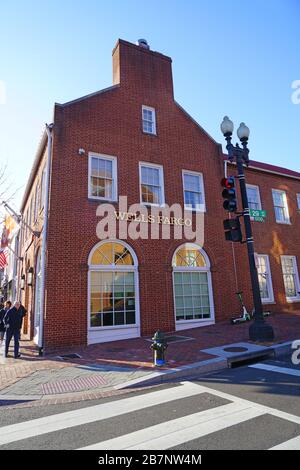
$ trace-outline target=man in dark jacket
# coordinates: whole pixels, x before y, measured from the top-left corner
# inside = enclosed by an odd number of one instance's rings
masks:
[[[20,302],[15,302],[14,307],[10,308],[7,312],[4,318],[4,321],[6,329],[5,353],[5,357],[9,356],[8,355],[9,345],[13,336],[14,338],[14,358],[20,358],[19,350],[19,346],[20,332],[24,315],[24,309],[20,307],[22,307]]]
[[[11,305],[12,305],[10,301],[6,301],[3,307],[0,311],[0,343],[1,345],[4,337],[4,335],[6,330],[4,322],[4,318],[7,312],[11,307]]]

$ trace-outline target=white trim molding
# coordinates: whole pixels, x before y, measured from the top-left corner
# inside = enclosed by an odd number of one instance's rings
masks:
[[[258,205],[258,207],[254,209],[257,210],[261,210],[262,208],[260,192],[260,189],[258,185],[248,184],[247,182],[246,187],[247,191],[249,187],[249,189],[253,189],[257,191],[257,202],[256,202]],[[247,192],[248,199],[248,203],[249,201],[248,190]],[[249,207],[251,208],[250,205]]]
[[[156,130],[156,113],[155,108],[144,105],[142,105],[142,127],[143,133],[153,135],[157,135]],[[151,120],[147,119],[144,118],[144,111],[151,113]],[[151,130],[147,129],[146,128],[144,124],[146,124],[151,127]]]
[[[282,255],[280,256],[281,260],[281,263],[283,279],[284,279],[284,276],[291,275],[294,277],[295,288],[296,294],[295,296],[286,296],[287,303],[300,302],[300,284],[299,275],[296,256],[292,255]],[[284,259],[288,259],[292,260],[293,269],[293,273],[285,273],[283,269],[284,268],[283,263]],[[285,285],[285,289],[286,291],[286,287]]]
[[[214,324],[215,322],[215,315],[213,294],[212,279],[210,268],[210,261],[206,253],[199,245],[192,243],[186,243],[179,246],[175,251],[172,260],[173,271],[172,276],[173,293],[174,311],[176,330],[181,330]],[[176,311],[175,273],[188,273],[207,273],[207,278],[208,294],[209,302],[209,312],[210,316],[205,318],[199,319],[195,318],[188,320],[190,319],[177,320]],[[176,266],[176,255],[178,251],[183,248],[190,249],[196,249],[202,256],[205,262],[205,266],[201,267],[181,266]]]
[[[189,211],[202,212],[206,212],[205,192],[204,185],[204,180],[203,173],[184,169],[182,171],[183,199],[184,199],[184,209]],[[185,188],[185,175],[190,175],[199,177],[200,187],[200,193],[202,201],[197,208],[190,207],[190,205],[186,205],[185,198],[185,191],[190,191],[186,189]]]
[[[164,175],[163,166],[158,164],[148,162],[140,161],[139,164],[139,182],[140,200],[140,204],[147,206],[162,207],[166,206],[165,205],[165,198],[164,179]],[[145,202],[142,199],[142,167],[157,169],[159,172],[159,178],[160,196],[160,200],[159,204],[155,203]]]
[[[272,195],[274,211],[276,223],[289,225],[291,224],[290,219],[288,205],[287,200],[286,191],[278,189],[272,188]],[[275,202],[274,198],[275,194],[280,194],[282,197],[283,206],[275,206]],[[282,208],[284,217],[284,220],[281,220],[277,219],[276,208],[276,207],[281,208]]]
[[[259,259],[257,258],[264,258],[265,262],[266,269],[265,273],[259,273],[259,267],[258,265],[257,268],[258,272],[258,276],[265,274],[265,278],[267,282],[267,288],[269,296],[269,297],[265,298],[261,297],[263,305],[264,304],[275,304],[273,287],[271,271],[270,267],[269,256],[265,254],[258,254],[256,255],[257,263],[259,266]]]
[[[127,243],[122,240],[114,239],[106,239],[96,244],[92,249],[89,255],[88,260],[89,271],[88,272],[88,285],[87,308],[87,344],[92,344],[140,337],[141,333],[140,320],[139,282],[138,273],[138,259],[133,249]],[[114,272],[134,273],[135,302],[135,324],[128,324],[114,325],[95,327],[91,327],[91,272],[109,272],[116,273]],[[133,260],[133,265],[121,265],[115,264],[95,265],[91,263],[92,257],[95,251],[105,244],[109,244],[110,243],[118,243],[128,250]]]
[[[88,155],[88,198],[101,201],[106,201],[117,202],[118,198],[118,180],[117,161],[117,157],[109,155],[96,153],[94,152],[89,152]],[[94,196],[92,193],[91,181],[92,173],[92,159],[95,158],[112,162],[112,193],[111,197]]]

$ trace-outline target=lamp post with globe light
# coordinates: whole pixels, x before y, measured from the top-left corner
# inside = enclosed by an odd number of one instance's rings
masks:
[[[239,180],[243,211],[248,258],[249,263],[254,307],[254,320],[249,329],[249,338],[253,341],[272,341],[274,338],[274,332],[272,326],[265,321],[263,314],[262,304],[257,269],[255,261],[254,241],[252,231],[249,206],[245,180],[244,165],[249,166],[249,150],[247,146],[250,132],[249,128],[242,122],[237,131],[238,138],[241,142],[242,148],[238,143],[234,146],[231,141],[234,128],[233,122],[225,115],[220,127],[227,143],[226,148],[228,152],[228,159],[231,163],[236,162],[238,174],[237,179]]]

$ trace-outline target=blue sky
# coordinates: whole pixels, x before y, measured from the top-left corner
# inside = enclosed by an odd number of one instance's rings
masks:
[[[54,102],[65,102],[112,85],[111,52],[118,38],[134,42],[139,38],[146,38],[152,49],[172,57],[175,98],[216,140],[224,143],[218,126],[224,115],[229,115],[237,127],[242,120],[250,127],[250,156],[254,159],[300,171],[300,106],[292,103],[292,82],[300,79],[299,47],[300,41],[300,0],[253,0],[247,3],[236,0],[152,0],[148,2],[133,0],[114,1],[94,0],[22,0],[11,0],[0,5],[0,162],[8,165],[8,173],[13,187],[20,188],[15,199],[16,207],[20,202],[45,122],[51,122]],[[5,100],[1,99],[1,87],[5,87]]]

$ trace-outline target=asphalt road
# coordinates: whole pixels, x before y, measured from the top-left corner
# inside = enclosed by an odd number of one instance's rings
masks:
[[[0,407],[0,449],[78,449],[86,448],[101,449],[157,449],[195,450],[218,449],[269,449],[279,445],[300,450],[300,366],[293,366],[290,362],[290,358],[279,360],[268,360],[257,364],[227,370],[179,383],[172,383],[157,387],[150,387],[145,391],[135,391],[124,396],[71,404],[42,407],[18,408]]]

